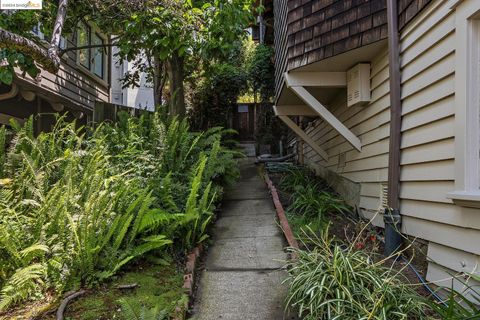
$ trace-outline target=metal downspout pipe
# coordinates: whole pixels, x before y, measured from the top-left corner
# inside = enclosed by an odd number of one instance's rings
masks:
[[[400,199],[400,153],[402,116],[401,95],[400,51],[399,46],[398,11],[398,0],[387,0],[388,41],[389,49],[389,73],[390,95],[390,108],[391,112],[390,129],[389,154],[388,179],[388,197],[387,201],[388,207],[384,212],[385,232],[385,253],[388,257],[399,250],[402,244],[403,237],[400,232],[401,228]]]

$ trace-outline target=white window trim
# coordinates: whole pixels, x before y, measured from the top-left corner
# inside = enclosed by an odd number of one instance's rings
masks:
[[[479,119],[480,111],[480,14],[480,1],[476,0],[461,1],[456,8],[456,30],[455,35],[456,39],[455,72],[455,190],[447,194],[447,197],[453,200],[455,204],[463,206],[480,208],[480,161],[479,157],[480,147],[479,139],[480,131]]]
[[[103,82],[107,83],[108,79],[109,67],[108,69],[109,63],[109,59],[108,48],[104,57],[103,66],[103,77],[98,76],[92,69],[92,49],[88,49],[90,50],[89,60],[90,58],[90,69],[84,66],[80,62],[80,50],[76,50],[76,63],[79,68],[90,75]],[[84,23],[89,29],[89,44],[91,44],[92,34],[96,34],[103,40],[105,44],[108,44],[108,37],[103,33],[101,31],[97,26],[89,22],[83,21],[79,23]],[[79,46],[78,45],[78,33],[75,37],[75,45]],[[78,32],[78,28],[74,31]]]

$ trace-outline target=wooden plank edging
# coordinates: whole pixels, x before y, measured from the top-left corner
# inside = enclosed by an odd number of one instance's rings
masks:
[[[281,203],[276,189],[268,175],[268,174],[265,170],[264,177],[265,181],[270,191],[272,198],[281,227],[285,237],[290,247],[296,249],[300,249],[297,240],[296,240],[286,217],[285,212]]]

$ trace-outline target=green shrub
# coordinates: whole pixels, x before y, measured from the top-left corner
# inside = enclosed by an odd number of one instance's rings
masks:
[[[310,186],[321,189],[323,185],[315,176],[314,172],[307,168],[299,167],[295,167],[288,170],[287,172],[282,178],[280,182],[280,187],[287,192],[293,193],[298,186]]]
[[[299,185],[295,189],[295,191],[292,197],[293,201],[288,210],[296,213],[308,219],[313,219],[324,220],[326,214],[342,213],[348,209],[343,200],[338,198],[331,193],[324,191],[318,191],[318,189],[310,185],[304,186]]]
[[[204,129],[215,126],[228,126],[230,118],[236,110],[238,97],[242,92],[246,90],[247,82],[246,74],[241,66],[225,63],[213,64],[207,69],[194,93],[193,100],[193,108],[190,115],[194,128]]]
[[[373,262],[372,258],[362,251],[356,251],[353,245],[348,246],[333,242],[326,232],[319,238],[314,237],[310,240],[316,244],[311,250],[294,250],[298,256],[298,260],[292,262],[287,281],[289,286],[287,305],[297,310],[300,316],[307,320],[328,319],[380,319],[384,320],[403,319],[423,319],[425,305],[423,301],[396,271],[383,266],[382,262]]]

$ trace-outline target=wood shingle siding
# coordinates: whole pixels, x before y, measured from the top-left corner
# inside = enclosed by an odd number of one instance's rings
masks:
[[[386,38],[387,34],[386,11],[386,0],[347,0],[343,1],[321,0],[306,1],[302,0],[288,0],[287,28],[288,56],[288,69],[300,67],[380,40]]]
[[[274,0],[276,64],[276,91],[278,96],[282,83],[282,74],[286,71],[307,65],[357,48],[371,44],[387,37],[387,31],[386,0]],[[401,28],[405,27],[431,0],[399,0],[399,22]]]

